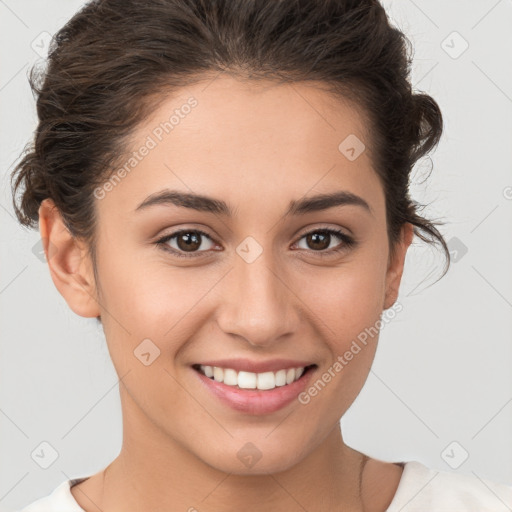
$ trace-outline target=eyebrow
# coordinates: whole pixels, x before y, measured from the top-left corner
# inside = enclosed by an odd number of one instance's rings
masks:
[[[233,211],[225,201],[198,194],[174,191],[166,189],[148,196],[134,211],[142,210],[155,205],[172,205],[210,213],[233,217]],[[348,191],[339,191],[328,194],[322,194],[297,200],[291,200],[284,216],[293,215],[304,215],[308,213],[320,211],[339,206],[352,205],[361,207],[373,216],[372,207],[361,197]]]

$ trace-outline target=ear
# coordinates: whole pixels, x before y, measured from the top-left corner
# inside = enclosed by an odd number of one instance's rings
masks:
[[[406,254],[414,236],[413,225],[407,222],[402,227],[400,240],[397,244],[394,254],[390,254],[388,264],[388,268],[386,276],[386,291],[385,296],[384,309],[390,308],[396,301],[398,297],[400,284],[403,272]]]
[[[39,229],[46,258],[52,279],[56,287],[71,309],[81,317],[98,317],[100,313],[92,264],[84,243],[75,239],[65,225],[59,211],[51,199],[44,199],[41,204],[39,210]]]

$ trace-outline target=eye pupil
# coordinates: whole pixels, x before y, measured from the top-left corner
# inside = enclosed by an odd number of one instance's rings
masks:
[[[308,243],[313,240],[313,244],[318,241],[322,239],[323,239],[323,244],[321,243],[319,248],[317,245],[316,249],[322,250],[329,247],[330,235],[331,234],[325,233],[321,233],[317,232],[311,234],[307,236],[308,240]]]
[[[192,232],[188,232],[178,235],[177,238],[178,247],[182,250],[189,252],[192,250],[199,248],[201,244],[200,239],[200,235]],[[182,241],[186,244],[182,246]]]

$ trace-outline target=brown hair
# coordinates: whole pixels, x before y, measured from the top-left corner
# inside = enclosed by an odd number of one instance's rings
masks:
[[[370,152],[374,169],[380,178],[385,192],[388,235],[393,253],[403,224],[409,221],[414,227],[414,233],[427,243],[440,243],[446,255],[445,275],[450,265],[450,254],[444,239],[435,226],[444,223],[431,221],[418,214],[422,206],[409,197],[409,179],[414,164],[438,144],[443,128],[442,117],[438,104],[427,94],[412,92],[409,76],[411,63],[410,42],[402,32],[390,24],[384,9],[377,0],[95,0],[88,3],[71,18],[52,40],[46,70],[41,73],[34,65],[29,75],[30,86],[37,97],[38,125],[32,142],[27,146],[11,177],[15,212],[22,225],[34,227],[38,219],[38,209],[43,198],[52,198],[71,234],[86,241],[95,267],[95,214],[93,189],[110,177],[128,145],[130,135],[163,98],[179,88],[224,71],[246,80],[272,79],[278,82],[321,81],[333,93],[356,104],[369,124],[372,139]]]

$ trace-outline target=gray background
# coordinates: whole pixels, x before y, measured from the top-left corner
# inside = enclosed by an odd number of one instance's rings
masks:
[[[400,298],[404,310],[383,329],[374,365],[363,390],[342,421],[347,444],[384,461],[417,460],[435,469],[465,473],[512,485],[512,268],[512,176],[511,167],[512,115],[512,3],[508,0],[462,1],[403,0],[383,3],[392,18],[412,40],[415,50],[413,86],[430,94],[439,102],[445,118],[445,133],[435,154],[416,165],[413,198],[430,204],[423,213],[448,222],[441,230],[449,242],[456,261],[445,278],[430,286],[442,271],[443,257],[417,240],[408,253]],[[78,317],[68,307],[53,285],[45,262],[37,258],[39,231],[23,229],[14,219],[7,176],[36,125],[35,105],[26,76],[30,66],[45,56],[48,35],[57,31],[84,2],[76,0],[28,1],[0,0],[0,184],[0,511],[11,511],[49,493],[64,479],[92,474],[106,466],[118,454],[122,438],[118,383],[102,334],[94,320]],[[433,163],[433,171],[426,183],[421,182]],[[42,443],[50,443],[58,458],[52,463],[52,449]]]

